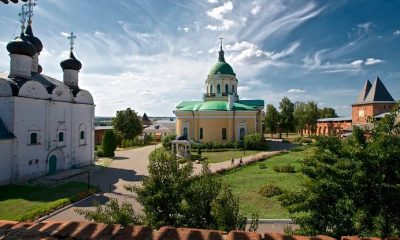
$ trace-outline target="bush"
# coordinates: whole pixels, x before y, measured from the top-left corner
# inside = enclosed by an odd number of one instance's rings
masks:
[[[117,146],[116,139],[116,137],[113,130],[106,130],[104,135],[103,137],[102,148],[102,152],[104,157],[114,157],[114,152]]]
[[[262,134],[256,133],[252,134],[249,134],[245,136],[244,141],[244,147],[249,150],[264,150],[268,149],[268,145],[267,142]]]
[[[266,169],[267,167],[265,163],[259,163],[258,165],[260,169]]]
[[[280,173],[294,173],[296,172],[294,166],[293,166],[289,164],[284,164],[286,165],[275,165],[273,168],[274,171]]]
[[[240,142],[234,141],[232,142],[228,142],[224,143],[216,142],[196,143],[192,143],[191,146],[192,149],[201,149],[205,151],[218,151],[230,149],[235,149],[240,148],[243,146]]]
[[[146,144],[146,137],[143,139],[141,139],[137,137],[133,138],[135,139],[123,139],[121,142],[121,147],[124,148],[128,148],[136,146],[141,146],[145,144]]]
[[[167,149],[170,149],[171,147],[170,142],[176,139],[177,135],[176,137],[176,134],[169,134],[171,135],[164,136],[162,139],[162,146]]]
[[[312,139],[308,138],[301,137],[297,137],[293,139],[293,142],[296,143],[300,144],[307,143],[307,144],[312,143]]]
[[[272,184],[266,184],[259,189],[258,193],[267,198],[269,198],[280,195],[283,193],[282,187],[281,189],[279,186]]]

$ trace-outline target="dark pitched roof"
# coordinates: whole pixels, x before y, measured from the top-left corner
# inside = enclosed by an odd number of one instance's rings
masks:
[[[367,96],[364,101],[369,103],[370,102],[395,102],[393,98],[388,91],[380,79],[377,77],[372,86]]]
[[[144,121],[150,121],[150,120],[147,115],[148,114],[144,113],[142,119]]]
[[[364,85],[362,89],[359,94],[358,99],[357,97],[356,103],[363,103],[368,94],[370,90],[372,85],[371,84],[369,80],[367,80]]]
[[[15,138],[14,134],[9,131],[5,126],[1,118],[0,119],[0,139],[10,139]]]

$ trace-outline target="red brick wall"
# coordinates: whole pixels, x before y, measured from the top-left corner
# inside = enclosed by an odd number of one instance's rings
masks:
[[[394,103],[374,103],[372,104],[353,105],[352,108],[352,118],[353,124],[363,124],[367,123],[369,117],[372,117],[379,114],[390,111],[395,105]],[[358,115],[360,111],[364,111],[364,117]]]

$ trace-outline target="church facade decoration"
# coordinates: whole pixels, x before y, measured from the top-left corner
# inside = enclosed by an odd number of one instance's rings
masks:
[[[74,35],[69,36],[71,40],[70,57],[60,63],[64,74],[63,81],[57,80],[42,73],[43,69],[39,63],[40,52],[43,48],[41,40],[33,35],[32,26],[33,8],[36,4],[31,0],[22,6],[22,11],[20,15],[22,30],[20,36],[7,44],[7,49],[10,54],[10,72],[0,72],[0,185],[22,181],[45,175],[55,174],[60,171],[91,164],[94,159],[94,114],[95,106],[92,96],[89,91],[80,88],[78,83],[79,73],[82,65],[73,54],[73,43]],[[28,24],[25,29],[26,20]]]
[[[262,133],[262,112],[264,108],[264,100],[240,100],[237,92],[238,86],[238,80],[232,67],[225,61],[224,52],[222,48],[222,38],[219,54],[218,62],[212,66],[205,82],[206,91],[203,95],[203,101],[184,101],[178,104],[174,113],[176,116],[176,132],[178,136],[184,136],[189,140],[200,142],[208,142],[210,141],[219,142],[242,141],[245,135],[251,133]]]

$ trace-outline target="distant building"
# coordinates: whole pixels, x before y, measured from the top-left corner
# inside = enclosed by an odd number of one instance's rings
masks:
[[[206,92],[203,96],[203,101],[184,101],[178,104],[174,113],[176,116],[176,131],[177,135],[182,135],[191,140],[202,142],[207,142],[211,141],[222,142],[237,141],[242,140],[247,133],[262,133],[262,112],[264,108],[264,100],[240,100],[237,93],[238,85],[238,80],[234,71],[230,65],[225,60],[221,42],[218,61],[210,70],[205,82]]]
[[[154,137],[154,140],[159,141],[163,138],[161,137],[171,134],[175,134],[176,130],[176,119],[174,118],[167,118],[169,119],[156,120],[152,123],[154,124],[145,128],[144,127],[143,134],[146,135],[150,135]]]
[[[396,104],[396,102],[388,91],[378,76],[372,85],[369,80],[367,80],[360,92],[356,102],[352,106],[352,115],[348,117],[328,118],[318,119],[317,124],[316,135],[336,135],[340,136],[352,132],[352,126],[367,126],[371,121],[371,119],[381,119],[385,114],[389,113]],[[308,134],[308,130],[304,130],[304,134]]]
[[[40,53],[43,48],[41,40],[33,35],[31,18],[29,14],[28,27],[24,30],[25,19],[21,20],[23,26],[21,35],[7,44],[7,49],[10,54],[10,72],[0,72],[0,185],[30,179],[34,177],[53,174],[59,171],[90,164],[94,158],[94,113],[95,107],[92,96],[89,92],[80,88],[78,83],[80,70],[82,65],[73,54],[71,42],[70,57],[60,63],[64,74],[63,81],[57,80],[42,73],[42,68],[39,64]],[[71,40],[75,37],[71,33]],[[25,12],[21,15],[25,17]]]

